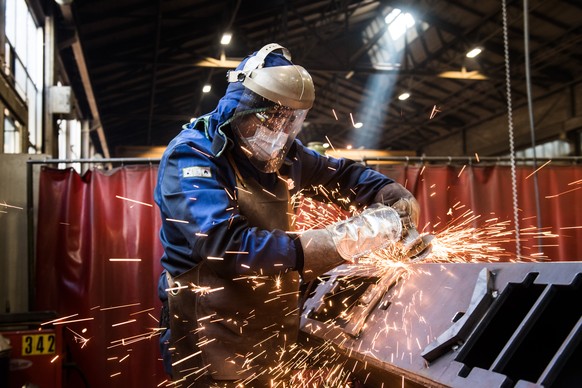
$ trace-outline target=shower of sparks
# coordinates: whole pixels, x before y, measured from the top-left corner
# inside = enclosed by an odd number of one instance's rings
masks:
[[[478,164],[480,161],[478,153],[475,153],[475,157]]]
[[[406,279],[419,270],[406,255],[400,244],[394,243],[360,259],[357,265],[340,266],[328,274],[345,282],[334,298],[324,296],[319,314],[325,315],[331,308],[339,311],[337,317],[309,323],[307,329],[313,333],[329,333],[341,326],[338,322],[350,322],[355,333],[371,324],[356,300],[349,298],[352,292],[370,291],[369,297],[383,299],[379,304],[384,310],[391,304],[402,309],[401,320],[386,322],[374,336],[374,340],[369,348],[356,350],[367,358],[376,359],[383,355],[391,355],[391,359],[413,363],[413,352],[426,346],[435,338],[432,332],[417,339],[409,335],[414,325],[427,325],[428,318],[418,315],[416,307],[430,297],[417,290],[409,305],[403,305],[402,296]],[[239,380],[240,386],[252,386],[255,379],[269,376],[271,388],[351,387],[354,373],[371,375],[366,362],[343,357],[337,346],[353,350],[349,346],[353,338],[344,334],[324,339],[323,344],[311,345],[308,338],[306,343],[287,342],[279,326],[270,322],[264,322],[262,338],[258,338],[251,351],[243,355],[235,355],[223,362],[239,364],[241,376],[246,376],[248,371],[254,371],[250,376]],[[423,261],[434,263],[480,262],[530,260],[545,259],[536,252],[528,258],[517,258],[502,248],[503,244],[514,240],[510,221],[501,221],[493,215],[482,216],[475,214],[459,201],[447,211],[448,219],[426,224],[421,232],[434,234],[431,253]],[[293,224],[298,233],[313,229],[320,229],[358,213],[357,209],[351,205],[350,199],[341,195],[338,190],[328,190],[322,187],[313,187],[311,191],[322,197],[344,205],[340,206],[320,203],[299,193],[293,196],[292,201],[296,211],[293,215]],[[215,323],[228,324],[237,332],[245,335],[245,328],[259,315],[254,310],[233,318],[227,318],[213,313],[199,317],[195,334],[199,334],[198,351],[174,361],[173,366],[186,368],[186,361],[200,354],[205,346],[210,346],[216,339],[205,335],[206,327]],[[254,275],[242,275],[232,280],[236,282],[247,283],[256,291],[268,296],[264,302],[270,305],[283,298],[297,298],[300,294],[287,288],[282,276],[266,275],[260,270]],[[122,349],[139,341],[149,340],[160,335],[165,328],[151,328],[146,332],[110,341],[107,349]],[[284,340],[286,345],[280,348],[276,359],[269,360],[272,366],[263,370],[252,369],[256,361],[269,356],[265,349]],[[189,291],[203,295],[224,290],[192,284],[182,285],[175,283],[175,287],[167,288],[167,292]],[[527,227],[521,231],[521,239],[552,239],[556,237],[550,230]],[[394,349],[387,349],[380,346],[382,335],[401,336]],[[189,383],[206,373],[211,364],[200,368],[186,369]],[[281,311],[281,316],[289,316],[301,313],[298,309],[286,308]],[[99,309],[102,311],[140,305],[135,303]],[[85,346],[88,340],[71,330],[75,335],[75,340]],[[376,283],[363,283],[360,279],[365,276],[377,278]],[[226,251],[225,254],[248,255],[247,251]],[[158,386],[180,384],[185,381],[170,382],[162,381]],[[146,313],[155,320],[148,308],[131,314]],[[393,296],[389,301],[383,298],[389,288]],[[114,359],[120,362],[130,356],[125,353]],[[133,319],[111,325],[118,326],[137,321]],[[59,322],[76,316],[76,314],[50,322]],[[208,260],[223,260],[223,258],[209,256]],[[375,317],[377,323],[381,315]],[[168,221],[187,222],[169,219]],[[564,229],[581,227],[571,226]]]
[[[336,121],[337,121],[339,120],[337,115],[335,109],[332,109],[332,112]]]
[[[535,174],[544,167],[550,163],[551,163],[551,160],[548,160],[548,161],[534,171],[530,174],[528,176],[527,175],[525,179],[527,179],[534,175]]]
[[[431,231],[435,238],[432,242],[432,250],[424,262],[458,263],[467,262],[484,262],[532,260],[540,260],[539,256],[517,258],[509,252],[505,251],[503,245],[509,242],[514,242],[514,232],[509,221],[500,221],[495,217],[482,221],[480,215],[476,215],[473,211],[467,210],[454,218],[452,213],[460,211],[466,206],[457,201],[449,210],[447,214],[453,218],[442,229]],[[355,213],[348,214],[335,205],[320,204],[308,198],[303,198],[299,195],[294,198],[298,203],[298,215],[295,225],[297,229],[302,230],[317,229],[346,218]],[[399,244],[393,244],[385,248],[359,260],[358,267],[368,269],[373,268],[380,273],[397,266],[407,265],[407,259],[399,249]],[[558,236],[547,231],[534,229],[523,229],[523,238],[537,239],[542,238],[554,239]],[[321,191],[328,198],[332,197],[337,201],[337,193]],[[422,231],[428,231],[429,223]],[[434,230],[441,223],[433,225]]]
[[[81,344],[81,348],[84,348],[87,344],[90,339],[91,338],[86,338],[76,332],[70,328],[68,327],[66,327],[66,329],[73,333],[75,342]]]
[[[116,194],[116,198],[117,198],[128,201],[134,203],[143,205],[147,206],[152,207],[154,206],[151,204],[139,201],[124,197],[117,195]]]

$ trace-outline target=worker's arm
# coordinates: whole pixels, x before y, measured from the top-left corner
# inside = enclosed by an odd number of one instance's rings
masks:
[[[390,206],[402,197],[412,197],[411,193],[402,186],[388,177],[366,166],[349,159],[324,156],[303,146],[300,142],[296,141],[290,153],[288,164],[282,167],[281,172],[295,181],[296,191],[304,190],[305,194],[324,202],[333,202],[343,207],[352,206],[361,207],[379,202]],[[321,191],[320,186],[326,189]]]

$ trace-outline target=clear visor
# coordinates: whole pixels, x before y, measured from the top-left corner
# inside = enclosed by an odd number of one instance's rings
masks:
[[[258,95],[246,88],[235,111],[231,125],[235,135],[238,139],[241,148],[256,168],[264,172],[275,172],[280,168],[292,143],[302,127],[308,109],[292,109],[275,103]]]

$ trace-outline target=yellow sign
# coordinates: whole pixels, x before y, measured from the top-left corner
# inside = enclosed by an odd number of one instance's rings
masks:
[[[55,334],[37,334],[33,335],[22,335],[22,356],[39,355],[54,354],[56,346],[55,339]]]

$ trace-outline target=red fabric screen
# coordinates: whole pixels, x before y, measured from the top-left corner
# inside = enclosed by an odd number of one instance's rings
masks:
[[[87,173],[82,179],[73,169],[61,170],[43,168],[40,179],[37,244],[36,305],[37,310],[56,310],[61,317],[78,314],[64,321],[83,320],[65,325],[64,335],[71,358],[93,387],[154,387],[166,379],[159,356],[157,336],[147,337],[158,324],[160,305],[157,297],[156,286],[161,268],[159,261],[162,251],[158,236],[160,225],[158,210],[153,201],[153,192],[156,180],[157,168],[148,166],[128,166],[106,173],[97,171]],[[84,387],[79,374],[72,371],[63,374],[67,387]],[[133,261],[117,261],[112,259],[133,259]],[[85,345],[80,337],[90,339]]]
[[[40,181],[37,247],[36,308],[56,310],[62,317],[78,314],[65,320],[92,319],[67,324],[64,332],[73,362],[77,363],[93,387],[155,387],[166,379],[159,360],[158,337],[145,338],[157,324],[159,309],[156,287],[160,270],[159,259],[162,253],[158,237],[160,225],[159,214],[152,197],[157,170],[154,166],[126,166],[107,173],[96,171],[87,174],[82,178],[72,170],[42,169]],[[510,169],[504,166],[424,166],[383,165],[379,170],[402,183],[414,193],[422,207],[421,226],[429,224],[425,229],[438,231],[468,210],[482,216],[470,223],[477,228],[489,219],[509,220],[507,229],[513,232],[513,211]],[[529,228],[536,225],[536,211],[533,187],[532,168],[522,167],[517,168],[522,246],[522,255],[530,256],[538,251],[537,245],[542,244],[544,253],[550,260],[579,260],[582,256],[582,212],[576,206],[582,199],[582,170],[575,166],[546,166],[538,172],[543,230],[556,236],[533,239]],[[66,387],[82,387],[80,380],[72,373]],[[515,252],[515,242],[508,242],[504,247],[510,252]],[[142,261],[110,261],[116,259],[138,259]],[[79,335],[90,340],[84,346]]]
[[[511,171],[509,166],[419,166],[383,165],[378,170],[401,183],[414,193],[421,205],[421,227],[430,224],[425,230],[438,232],[454,219],[453,225],[458,225],[461,221],[456,218],[469,209],[481,217],[468,225],[475,227],[484,227],[489,219],[497,218],[499,222],[508,221],[506,229],[514,233],[509,237],[514,240],[500,245],[512,254],[507,259],[515,257],[516,246],[515,242]],[[582,212],[576,205],[582,203],[582,169],[578,166],[554,166],[548,165],[538,171],[538,181],[541,216],[541,234],[538,230],[538,226],[532,167],[517,166],[516,173],[518,197],[518,217],[520,230],[521,254],[524,259],[546,259],[554,261],[567,261],[582,260]],[[544,255],[536,256],[540,251],[540,247]]]

